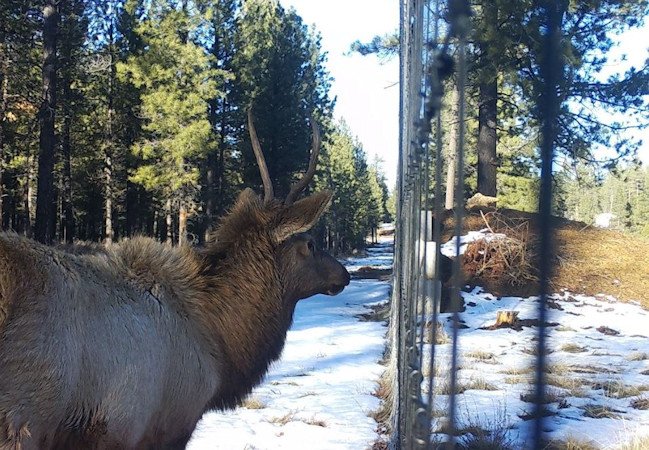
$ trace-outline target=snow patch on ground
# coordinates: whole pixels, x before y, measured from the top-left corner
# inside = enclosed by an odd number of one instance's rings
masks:
[[[376,246],[367,248],[366,251],[366,256],[361,258],[350,258],[344,261],[343,262],[350,273],[356,272],[363,267],[371,267],[374,269],[384,270],[391,269],[393,264],[393,252],[385,250],[390,248],[391,244],[391,238],[388,239],[381,239],[382,243]]]
[[[469,231],[467,235],[461,236],[459,240],[456,238],[450,240],[441,246],[440,252],[447,257],[454,257],[458,254],[464,254],[467,248],[468,244],[480,240],[490,241],[494,239],[502,239],[507,238],[505,234],[490,232],[487,228],[477,231]],[[459,253],[457,253],[456,247],[459,242]]]

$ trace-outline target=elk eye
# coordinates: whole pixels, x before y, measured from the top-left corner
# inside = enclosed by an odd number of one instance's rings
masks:
[[[315,251],[315,245],[314,241],[308,241],[307,245],[310,252],[314,253]]]

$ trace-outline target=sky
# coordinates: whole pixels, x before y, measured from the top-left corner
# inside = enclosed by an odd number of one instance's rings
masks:
[[[396,183],[398,148],[399,67],[397,58],[384,63],[374,56],[363,56],[349,53],[350,44],[356,40],[367,42],[374,36],[393,32],[398,28],[400,2],[393,0],[279,0],[284,7],[294,7],[307,24],[314,25],[321,34],[323,49],[328,55],[327,67],[334,80],[330,94],[336,97],[335,117],[346,121],[363,146],[371,162],[376,154],[383,162],[382,166],[388,179],[388,186],[392,189]],[[613,50],[609,64],[610,73],[624,70],[633,64],[637,67],[649,57],[649,19],[643,28],[633,30],[621,36],[619,49]],[[649,164],[649,130],[634,131],[641,134],[643,145],[638,154],[644,164]],[[620,60],[620,55],[627,55],[625,62]]]

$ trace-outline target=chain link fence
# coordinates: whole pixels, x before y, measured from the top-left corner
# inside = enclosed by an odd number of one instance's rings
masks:
[[[455,258],[446,258],[440,253],[441,219],[444,213],[442,171],[443,164],[442,139],[444,131],[440,117],[444,87],[444,78],[451,75],[456,78],[458,88],[457,121],[459,129],[455,157],[455,204],[453,212],[454,236],[462,236],[464,207],[465,87],[467,83],[467,39],[472,21],[472,12],[467,1],[402,0],[400,4],[400,142],[394,284],[391,314],[391,346],[390,369],[392,384],[392,448],[408,449],[453,448],[462,444],[456,439],[458,425],[456,396],[461,317],[463,285],[459,239],[455,241]],[[540,6],[546,14],[546,53],[540,68],[545,88],[538,105],[542,120],[542,180],[539,208],[541,226],[541,253],[538,263],[540,278],[539,324],[535,366],[533,427],[524,448],[542,448],[544,421],[542,403],[544,392],[546,295],[548,287],[551,230],[550,225],[552,146],[558,105],[556,88],[560,71],[558,56],[559,23],[558,6],[552,1]],[[449,340],[443,353],[438,346],[443,331],[438,322],[443,297],[445,300],[444,310],[451,311]],[[436,377],[442,377],[449,387],[444,402],[437,402],[434,387]]]

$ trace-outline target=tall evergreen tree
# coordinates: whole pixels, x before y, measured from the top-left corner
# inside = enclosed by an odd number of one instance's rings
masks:
[[[131,57],[122,70],[129,72],[135,86],[141,89],[141,113],[147,121],[143,127],[146,134],[133,148],[133,152],[144,160],[144,164],[135,170],[132,180],[143,185],[148,190],[154,192],[164,201],[167,218],[167,238],[171,240],[171,214],[177,211],[179,227],[178,242],[183,245],[186,241],[188,215],[195,211],[199,177],[198,168],[205,159],[214,141],[207,114],[209,101],[217,89],[217,78],[223,74],[209,66],[209,57],[201,47],[188,38],[193,28],[193,17],[183,5],[170,6],[164,2],[154,2],[146,19],[136,28],[147,50],[136,57]]]

